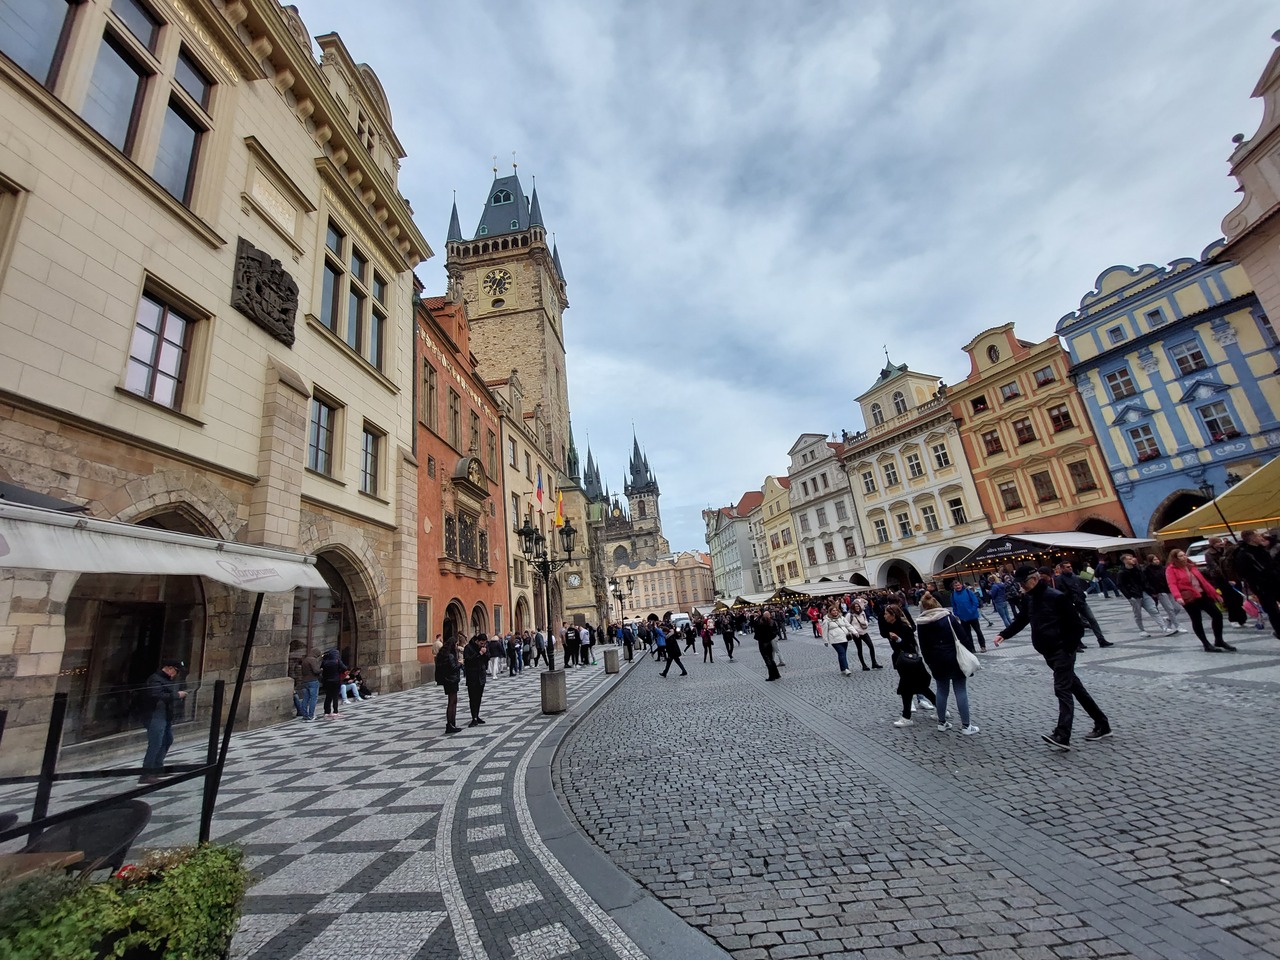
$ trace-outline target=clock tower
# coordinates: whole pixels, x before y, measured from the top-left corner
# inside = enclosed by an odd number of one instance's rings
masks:
[[[446,242],[446,268],[449,280],[447,300],[464,302],[470,330],[470,345],[484,380],[503,379],[516,369],[525,387],[523,413],[556,466],[565,473],[569,444],[569,408],[562,317],[569,304],[558,251],[548,243],[536,188],[527,198],[514,171],[510,176],[494,178],[473,238],[464,238],[455,201]]]

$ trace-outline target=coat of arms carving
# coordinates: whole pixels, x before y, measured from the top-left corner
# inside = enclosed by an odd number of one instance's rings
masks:
[[[232,306],[260,325],[274,337],[291,347],[295,340],[294,326],[299,299],[299,290],[296,283],[280,262],[242,237],[238,240],[231,301]]]

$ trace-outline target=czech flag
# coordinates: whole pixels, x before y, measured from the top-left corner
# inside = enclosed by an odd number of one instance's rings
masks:
[[[544,502],[543,479],[540,465],[537,469],[537,475],[536,498],[540,511],[540,513]]]
[[[563,496],[563,492],[558,492],[557,497],[556,509],[554,522],[556,527],[563,527],[565,523]]]

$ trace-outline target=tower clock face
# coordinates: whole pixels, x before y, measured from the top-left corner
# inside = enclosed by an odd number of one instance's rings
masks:
[[[483,280],[483,288],[485,292],[491,295],[505,294],[510,288],[513,276],[505,269],[495,269],[488,271]]]
[[[568,587],[574,588],[578,587],[582,584],[582,579],[580,575],[576,573],[570,573],[567,578]]]

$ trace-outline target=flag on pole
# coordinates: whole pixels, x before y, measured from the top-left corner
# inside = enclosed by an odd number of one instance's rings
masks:
[[[544,501],[543,480],[541,468],[540,465],[537,469],[536,499],[539,507],[541,513]]]
[[[555,516],[555,526],[558,528],[564,526],[565,520],[563,498],[563,493],[558,491]]]

